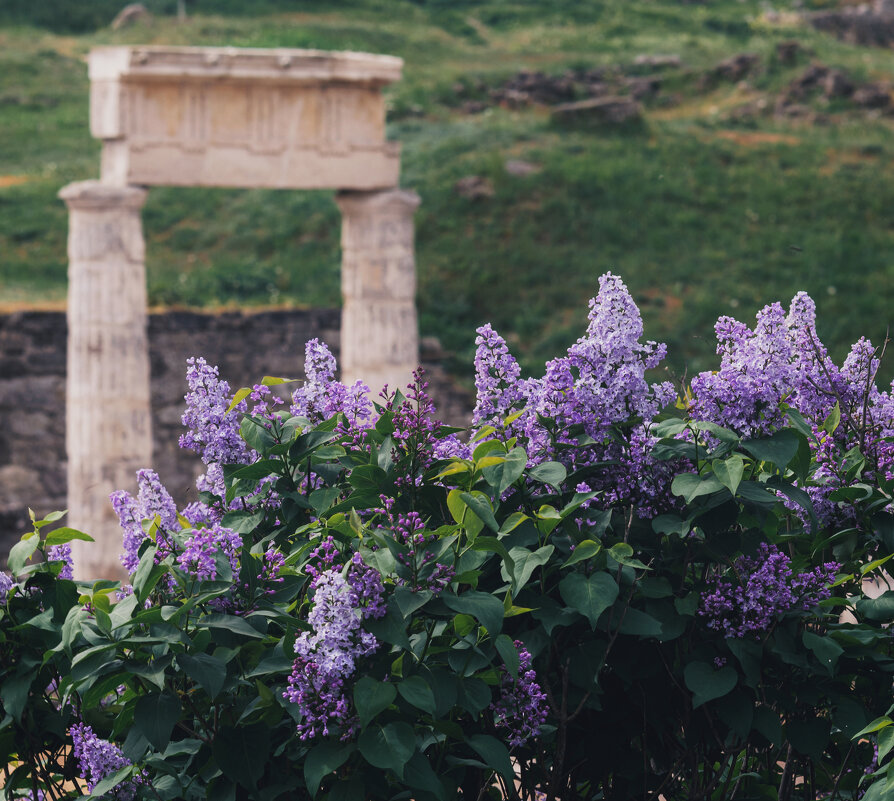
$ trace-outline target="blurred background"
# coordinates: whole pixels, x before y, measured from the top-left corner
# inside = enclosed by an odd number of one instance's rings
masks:
[[[401,184],[420,193],[416,240],[421,335],[440,339],[448,372],[470,387],[475,327],[488,321],[505,336],[526,370],[535,372],[582,334],[599,275],[609,270],[624,277],[643,313],[647,338],[668,343],[668,369],[679,378],[715,365],[713,323],[723,313],[750,322],[761,305],[807,290],[817,302],[820,334],[838,361],[861,334],[881,342],[890,321],[894,288],[894,9],[885,1],[869,4],[741,0],[402,0],[151,0],[121,16],[122,0],[1,0],[0,10],[0,312],[65,305],[67,213],[55,194],[65,183],[99,176],[99,143],[89,137],[86,52],[99,44],[229,45],[243,47],[298,47],[394,54],[405,59],[403,80],[389,88],[389,137],[403,144]],[[149,297],[153,307],[227,309],[235,306],[329,308],[339,305],[340,216],[330,193],[153,188],[144,211]]]

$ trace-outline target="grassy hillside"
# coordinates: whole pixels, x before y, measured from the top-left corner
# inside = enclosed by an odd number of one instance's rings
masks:
[[[624,277],[643,309],[648,337],[668,342],[675,373],[692,372],[713,365],[712,322],[722,313],[750,320],[760,305],[807,289],[819,303],[820,333],[839,358],[861,333],[880,341],[892,319],[894,286],[894,115],[809,89],[798,100],[798,116],[773,114],[774,104],[814,61],[845,70],[854,84],[894,80],[894,51],[849,46],[799,24],[793,14],[762,15],[760,2],[728,0],[688,4],[672,0],[607,0],[587,2],[410,3],[405,0],[358,0],[352,3],[290,4],[303,10],[257,16],[192,15],[184,24],[165,16],[126,30],[63,35],[24,26],[0,28],[0,303],[42,304],[64,300],[66,214],[55,194],[63,184],[98,173],[98,145],[88,136],[85,54],[95,44],[146,43],[347,49],[396,54],[405,59],[404,81],[390,89],[390,136],[403,142],[402,184],[417,190],[424,200],[416,218],[421,333],[437,335],[457,356],[455,369],[468,373],[475,326],[491,320],[533,370],[580,335],[598,275],[610,269]],[[329,193],[152,189],[145,211],[150,298],[154,304],[212,306],[224,304],[331,305],[339,303],[339,215]],[[523,69],[568,76],[578,97],[597,69],[611,91],[636,92],[638,78],[655,76],[661,85],[644,100],[644,120],[640,126],[568,131],[553,126],[546,105],[497,103],[489,96]],[[719,61],[744,51],[759,57],[745,76],[724,77],[713,71]],[[680,65],[651,68],[633,63],[640,54],[676,54]],[[488,191],[468,199],[455,190],[457,180],[478,175]],[[802,46],[789,63],[780,57],[776,45],[791,39]],[[535,172],[516,176],[505,169],[510,158],[534,164]]]

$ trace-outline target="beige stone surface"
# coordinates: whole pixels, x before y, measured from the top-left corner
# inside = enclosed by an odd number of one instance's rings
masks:
[[[398,185],[400,145],[385,140],[385,105],[381,87],[400,78],[402,60],[391,56],[289,49],[269,50],[227,48],[107,47],[92,50],[89,57],[91,88],[90,126],[93,136],[103,140],[102,181],[122,186],[130,184],[314,189],[321,188],[368,190]]]
[[[133,187],[111,187],[92,180],[68,185],[60,193],[70,212],[68,245],[69,265],[67,385],[66,390],[66,448],[68,456],[68,524],[92,535],[95,543],[73,542],[76,577],[90,579],[124,577],[118,557],[121,551],[121,530],[108,496],[116,489],[134,490],[136,469],[150,466],[152,457],[144,252],[140,212],[147,192]]]
[[[412,378],[412,371],[419,365],[419,341],[415,301],[416,285],[413,215],[421,200],[415,192],[401,190],[376,192],[342,192],[336,198],[342,213],[342,311],[341,356],[342,379],[350,384],[359,378],[368,384],[375,398],[384,385],[403,390]]]

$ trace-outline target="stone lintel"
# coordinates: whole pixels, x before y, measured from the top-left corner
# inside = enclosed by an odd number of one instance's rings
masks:
[[[380,88],[400,79],[404,60],[394,56],[345,51],[326,51],[306,49],[273,49],[216,47],[127,46],[109,46],[93,48],[88,58],[90,81],[199,81],[214,80],[286,83],[356,83]]]
[[[368,190],[396,187],[399,181],[399,145],[386,141],[384,86],[400,78],[402,60],[391,56],[304,50],[269,50],[226,48],[112,47],[94,49],[89,56],[91,135],[103,141],[102,181],[117,185],[175,185],[299,189],[326,188]]]

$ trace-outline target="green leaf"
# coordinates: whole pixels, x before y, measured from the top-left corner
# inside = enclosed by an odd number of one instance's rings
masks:
[[[587,617],[591,624],[591,628],[595,629],[598,620],[602,613],[612,605],[617,598],[619,590],[618,586],[612,577],[606,572],[598,572],[588,577],[580,573],[573,573],[564,577],[559,585],[560,594],[567,605]]]
[[[427,792],[443,801],[447,798],[444,787],[425,755],[417,750],[407,764],[405,772],[405,780],[410,786]]]
[[[388,604],[386,615],[379,619],[370,619],[365,622],[365,628],[379,640],[409,650],[411,646],[406,630],[405,619],[393,598]]]
[[[156,750],[163,750],[169,742],[171,733],[181,714],[180,701],[175,697],[167,693],[155,693],[141,697],[137,700],[134,713],[134,725]]]
[[[30,672],[23,675],[14,676],[6,679],[0,688],[0,698],[4,711],[16,721],[20,721],[27,701],[34,674]]]
[[[378,714],[392,704],[397,694],[394,686],[389,682],[376,681],[369,676],[365,676],[355,683],[353,693],[354,701],[360,720],[361,727],[365,728]]]
[[[577,545],[572,553],[566,561],[562,564],[562,568],[568,567],[591,558],[599,553],[602,544],[586,539]]]
[[[253,389],[248,387],[242,387],[235,394],[227,409],[227,413],[232,412],[240,402],[250,395]]]
[[[567,476],[567,470],[561,463],[553,461],[547,461],[539,464],[528,470],[528,476],[535,480],[546,484],[558,490],[560,489]]]
[[[694,693],[693,708],[697,708],[707,702],[724,696],[733,690],[737,682],[737,673],[732,667],[726,666],[716,670],[713,665],[702,662],[690,662],[684,670],[684,679],[686,686]]]
[[[674,495],[681,496],[687,503],[691,503],[696,497],[714,493],[725,487],[714,475],[701,476],[693,473],[682,473],[675,476],[670,489]]]
[[[441,598],[446,605],[453,611],[471,615],[477,619],[494,638],[501,631],[504,614],[504,605],[500,599],[488,593],[470,590],[460,595],[444,593]]]
[[[625,565],[638,569],[647,570],[653,569],[633,557],[633,548],[627,543],[621,543],[614,544],[607,552],[618,564]]]
[[[500,535],[505,535],[510,533],[518,527],[522,523],[530,518],[526,514],[519,512],[513,512],[503,523],[500,527],[499,532]]]
[[[511,780],[515,778],[508,750],[505,745],[493,736],[482,734],[477,734],[468,738],[468,743],[482,758],[489,767],[502,775],[506,779]]]
[[[132,765],[127,765],[107,776],[95,785],[92,791],[87,798],[94,799],[100,799],[105,797],[116,787],[123,782],[131,777],[137,768]]]
[[[36,531],[26,535],[10,549],[7,566],[13,576],[17,576],[22,570],[25,564],[37,549],[41,539]]]
[[[771,437],[742,441],[742,447],[758,460],[775,464],[780,470],[784,470],[797,454],[802,435],[794,429],[786,428],[775,432]]]
[[[304,760],[304,776],[307,789],[311,797],[315,796],[324,777],[338,769],[348,758],[354,749],[353,744],[346,744],[338,742],[323,741],[310,750]]]
[[[802,641],[804,645],[814,653],[818,660],[825,668],[830,676],[834,675],[836,665],[840,656],[844,653],[844,649],[833,639],[827,636],[823,637],[807,631],[802,634]]]
[[[146,548],[140,559],[138,566],[133,578],[133,588],[139,603],[143,604],[162,576],[169,571],[169,566],[165,564],[155,564],[156,546],[152,545]]]
[[[221,660],[208,654],[200,653],[195,655],[179,654],[176,657],[177,664],[191,680],[203,688],[211,699],[215,698],[222,688],[227,674],[226,664]]]
[[[527,455],[524,449],[517,446],[508,452],[501,463],[492,465],[483,469],[482,474],[487,483],[494,488],[497,499],[513,484],[521,477],[527,465]]]
[[[87,534],[74,528],[66,527],[61,527],[49,533],[45,539],[45,546],[50,546],[62,544],[77,540],[89,542],[94,542],[93,538]]]
[[[490,502],[484,494],[479,492],[470,493],[461,491],[460,496],[465,503],[484,524],[494,532],[499,532],[499,527],[494,516]]]
[[[381,726],[377,725],[366,729],[359,735],[358,744],[359,750],[368,763],[377,768],[392,770],[399,778],[403,778],[405,767],[415,749],[415,736],[411,726],[403,721]]]
[[[555,549],[553,545],[546,545],[533,552],[523,547],[515,547],[510,550],[509,554],[514,564],[513,596],[517,595],[528,583],[536,568],[547,564]],[[509,578],[508,570],[505,570],[504,577]]]
[[[435,715],[436,707],[435,697],[431,688],[424,678],[419,675],[412,675],[397,684],[397,689],[401,696],[412,705],[432,715]]]
[[[878,762],[881,764],[894,745],[894,727],[887,727],[880,731],[877,738],[878,746]]]
[[[201,626],[209,628],[214,628],[225,629],[233,633],[254,638],[263,639],[265,636],[256,629],[244,618],[222,613],[217,613],[206,616],[197,622],[197,626]]]
[[[837,400],[835,404],[823,423],[822,429],[829,434],[833,434],[840,424],[841,418],[841,411],[840,404]]]
[[[495,641],[495,646],[501,657],[509,673],[514,679],[518,679],[519,663],[519,654],[517,649],[513,640],[505,634],[500,634]]]
[[[782,744],[782,726],[778,713],[771,708],[766,706],[758,706],[754,711],[753,728],[764,737],[772,744],[778,747]]]
[[[267,763],[270,758],[270,727],[261,723],[237,728],[226,727],[219,730],[215,735],[212,746],[212,754],[217,765],[228,779],[237,783],[249,790],[254,790],[263,774]]]
[[[881,595],[875,598],[864,597],[856,603],[856,609],[859,614],[867,620],[871,621],[888,622],[894,620],[894,591],[888,590]]]
[[[712,462],[712,466],[714,474],[721,483],[735,496],[739,485],[744,474],[744,460],[740,454],[733,454],[726,459],[716,459]]]
[[[888,727],[892,726],[894,723],[890,717],[886,716],[882,716],[874,720],[861,730],[851,737],[851,739],[855,740],[868,734],[874,733]]]
[[[448,493],[447,500],[448,508],[455,522],[463,526],[465,529],[469,538],[473,540],[484,527],[484,523],[470,508],[462,497],[464,493],[460,490],[454,489]]]

